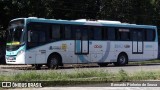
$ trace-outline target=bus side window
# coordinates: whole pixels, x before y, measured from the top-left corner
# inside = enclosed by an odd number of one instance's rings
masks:
[[[92,40],[93,40],[93,33],[94,33],[92,29],[90,27],[89,32],[89,39]]]
[[[31,42],[38,42],[39,41],[38,36],[38,31],[31,31],[30,38],[31,36]]]
[[[39,42],[46,42],[46,37],[45,32],[41,31],[39,33]]]
[[[137,33],[135,29],[133,29],[132,32],[132,39],[133,41],[137,41],[138,40]]]
[[[102,28],[99,27],[95,27],[93,28],[94,32],[94,40],[102,40]]]
[[[88,27],[84,27],[81,31],[82,31],[82,40],[88,40]]]
[[[117,31],[118,33],[117,37],[118,35],[118,40],[127,41],[131,40],[130,39],[130,30],[128,29],[119,28]]]
[[[61,36],[59,35],[61,34],[60,31],[60,25],[52,25],[51,34],[51,39],[55,40],[59,40]]]
[[[108,40],[115,40],[115,36],[116,32],[115,33],[115,28],[108,28],[107,32],[108,36],[107,34],[108,38]]]
[[[76,40],[80,40],[81,38],[81,30],[77,28],[76,31],[76,35],[75,33],[76,37]]]
[[[103,40],[107,40],[108,38],[107,32],[108,34],[107,30],[109,30],[107,28],[103,28]]]
[[[145,31],[145,41],[154,41],[155,39],[155,31],[153,30],[148,30],[150,29],[146,30]]]
[[[71,39],[71,26],[67,26],[66,24],[65,29],[64,34],[65,32],[64,36],[66,36],[64,38],[68,40]]]
[[[80,40],[81,38],[81,26],[75,26],[77,25],[73,26],[72,27],[72,39],[75,40]]]

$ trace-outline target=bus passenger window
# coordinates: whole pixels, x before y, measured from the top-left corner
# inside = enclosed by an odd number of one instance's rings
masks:
[[[52,33],[51,31],[52,35],[52,39],[60,39],[60,25],[52,25]]]
[[[92,40],[93,40],[93,32],[94,34],[93,30],[90,29],[88,32],[89,32],[89,39]]]
[[[65,26],[65,33],[64,31],[65,35],[65,39],[69,40],[70,38],[71,40],[71,26]]]
[[[39,41],[38,36],[38,31],[31,31],[31,42],[38,42]]]
[[[96,27],[92,30],[94,30],[94,40],[102,40],[102,29],[97,27]]]
[[[84,30],[82,30],[82,40],[88,40],[88,30],[84,28]]]
[[[39,37],[40,35],[39,40],[39,42],[45,42],[46,40],[45,36],[46,38],[45,33],[46,32],[41,32],[43,31],[39,32]]]
[[[76,34],[76,40],[80,40],[81,38],[81,33],[80,29],[77,29],[76,32],[75,36]]]
[[[138,39],[137,35],[137,31],[133,30],[132,33],[132,39],[133,41],[137,41]]]
[[[108,34],[107,30],[109,29],[105,28],[103,30],[103,40],[107,40],[108,39],[107,32]]]
[[[130,30],[128,29],[118,29],[118,40],[126,41],[130,40]]]
[[[146,36],[145,40],[148,41],[154,41],[155,37],[154,39],[155,35],[155,34],[154,30],[146,30],[146,32],[145,36]]]
[[[108,28],[108,34],[107,32],[108,36],[108,40],[115,40],[115,28]]]
[[[137,32],[138,36],[138,41],[143,41],[143,32],[141,31],[139,31]]]

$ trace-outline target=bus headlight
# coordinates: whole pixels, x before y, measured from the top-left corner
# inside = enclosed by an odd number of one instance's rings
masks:
[[[23,51],[25,50],[20,50],[17,54],[17,56],[25,52]]]

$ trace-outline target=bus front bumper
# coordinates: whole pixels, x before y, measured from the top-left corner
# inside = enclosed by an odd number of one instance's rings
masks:
[[[10,56],[6,55],[6,64],[26,64],[25,61],[25,53],[21,53],[20,55],[8,55]]]

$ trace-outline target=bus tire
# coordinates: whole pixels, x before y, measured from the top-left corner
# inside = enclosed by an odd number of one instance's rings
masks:
[[[126,54],[124,53],[122,53],[118,55],[117,62],[114,63],[115,66],[123,66],[127,64],[128,62],[128,58]]]
[[[58,69],[60,58],[58,55],[51,55],[48,60],[47,66],[49,67],[47,68],[54,69]]]
[[[101,67],[105,67],[109,64],[107,63],[99,63],[97,64]]]

